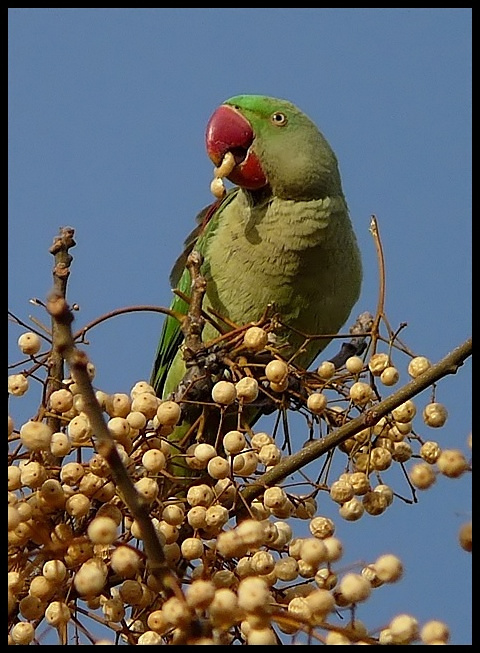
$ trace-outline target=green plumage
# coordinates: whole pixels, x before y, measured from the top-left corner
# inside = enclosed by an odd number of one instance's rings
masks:
[[[195,247],[204,257],[202,272],[208,282],[204,310],[210,306],[239,325],[259,319],[268,305],[273,303],[283,322],[297,330],[312,335],[337,333],[346,322],[359,295],[362,275],[360,255],[344,197],[336,158],[328,143],[311,120],[291,103],[273,98],[245,95],[233,98],[225,103],[246,119],[253,129],[254,137],[249,149],[258,160],[267,180],[266,186],[253,190],[237,186],[212,210],[206,209],[199,216],[200,223],[208,216],[205,226],[200,225],[187,242],[187,251]],[[178,321],[170,317],[165,320],[151,380],[159,396],[168,397],[182,379],[185,370],[180,349],[183,338]],[[179,257],[171,283],[186,294],[190,294],[190,275],[183,267],[186,257]],[[295,362],[307,368],[329,341],[314,340]],[[303,343],[303,338],[286,329],[279,337],[287,340],[292,352]],[[187,312],[187,304],[176,296],[171,307],[180,312]],[[207,325],[203,338],[207,340],[218,335]]]

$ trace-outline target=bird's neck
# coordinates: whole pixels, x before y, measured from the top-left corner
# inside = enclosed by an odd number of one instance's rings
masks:
[[[324,200],[332,196],[342,196],[342,193],[331,189],[331,192],[317,190],[317,192],[308,194],[303,197],[292,197],[287,193],[283,193],[278,191],[274,192],[269,184],[259,189],[252,190],[246,189],[240,189],[240,194],[243,196],[244,202],[254,209],[263,207],[275,200],[281,200],[301,202],[301,201],[310,202],[317,200],[321,203]]]
[[[241,189],[240,192],[243,196],[245,201],[249,206],[253,208],[257,208],[263,206],[267,204],[273,199],[273,195],[271,187],[267,185],[261,188],[253,190],[245,189]]]

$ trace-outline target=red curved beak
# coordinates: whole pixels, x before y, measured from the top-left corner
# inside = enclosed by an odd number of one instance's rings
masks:
[[[240,112],[230,105],[220,105],[209,119],[206,130],[206,147],[207,153],[215,166],[219,166],[227,152],[231,152],[234,156],[236,164],[228,179],[239,186],[250,189],[261,188],[267,184],[267,180],[256,155],[250,148],[255,138],[254,132],[249,122]]]
[[[212,115],[208,122],[206,130],[206,147],[208,155],[216,166],[220,165],[223,158],[227,151],[231,151],[235,156],[235,150],[238,150],[237,156],[245,159],[246,153],[254,138],[254,134],[250,124],[241,114],[232,107],[228,105],[221,105]]]

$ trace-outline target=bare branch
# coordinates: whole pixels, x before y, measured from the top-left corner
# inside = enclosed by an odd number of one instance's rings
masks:
[[[189,255],[187,259],[187,267],[190,273],[192,284],[192,294],[188,312],[182,326],[182,330],[185,336],[185,349],[187,354],[190,352],[194,354],[203,348],[202,333],[205,321],[202,315],[202,306],[203,300],[207,287],[206,279],[200,274],[200,268],[203,260],[200,254],[194,249]]]
[[[105,321],[112,319],[114,317],[125,314],[136,312],[156,312],[171,316],[181,322],[184,318],[183,314],[180,314],[174,310],[154,305],[137,305],[133,306],[123,307],[108,312],[93,320],[73,334],[74,340],[76,341],[84,339],[88,331]]]
[[[69,252],[70,248],[75,247],[74,234],[74,229],[70,227],[62,227],[49,250],[54,257],[55,262],[53,270],[53,284],[54,292],[58,297],[65,298],[68,278],[70,273],[70,265],[73,259]],[[47,405],[50,395],[56,390],[60,389],[64,375],[64,369],[63,360],[58,351],[53,348],[48,361],[49,373],[47,383],[45,389],[45,406]],[[52,416],[47,419],[49,424],[54,431],[58,431],[60,427],[60,422],[58,418]],[[57,335],[57,322],[52,318],[52,342],[55,342]]]
[[[113,478],[124,501],[139,526],[144,543],[149,567],[167,596],[173,594],[183,597],[175,575],[167,565],[162,545],[150,519],[148,507],[141,500],[119,455],[98,403],[87,371],[88,359],[87,355],[75,346],[71,328],[73,316],[64,297],[53,292],[48,300],[47,307],[54,322],[56,336],[54,342],[55,353],[67,362],[74,380],[84,401],[84,411],[88,417],[95,435],[96,448],[109,464]]]
[[[472,342],[471,338],[460,345],[436,364],[432,366],[422,374],[408,383],[385,399],[320,440],[313,441],[296,453],[287,457],[252,483],[242,491],[242,496],[248,504],[263,492],[265,488],[285,479],[289,475],[333,449],[365,428],[373,426],[384,416],[400,405],[418,394],[445,376],[456,373],[458,369],[472,353]]]

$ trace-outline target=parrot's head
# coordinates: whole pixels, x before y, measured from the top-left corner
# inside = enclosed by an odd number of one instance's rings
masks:
[[[312,199],[342,192],[336,157],[329,144],[312,121],[293,104],[285,100],[257,95],[240,95],[231,98],[218,107],[209,119],[206,130],[206,147],[208,155],[216,167],[220,166],[226,154],[231,153],[236,164],[226,177],[233,183],[245,189],[256,190],[270,186],[275,195],[288,199]]]

